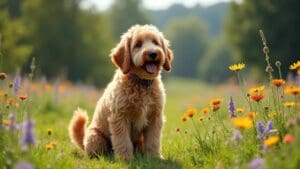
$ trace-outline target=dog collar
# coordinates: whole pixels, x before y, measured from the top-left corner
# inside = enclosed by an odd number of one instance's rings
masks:
[[[150,88],[151,84],[152,86],[153,80],[143,79],[142,79],[135,74],[133,73],[129,73],[128,77],[134,82],[137,84],[141,85],[145,87]]]

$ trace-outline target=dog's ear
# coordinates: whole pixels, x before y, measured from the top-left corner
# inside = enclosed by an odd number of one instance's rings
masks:
[[[164,69],[169,72],[171,71],[171,64],[173,60],[173,56],[174,58],[172,50],[169,47],[169,41],[163,38],[161,38],[163,50],[164,50],[166,56],[164,65],[163,66]]]
[[[116,47],[112,49],[110,56],[112,60],[112,61],[116,66],[120,68],[123,73],[126,74],[130,71],[131,63],[131,54],[130,49],[131,37],[128,33],[123,35],[120,42]]]

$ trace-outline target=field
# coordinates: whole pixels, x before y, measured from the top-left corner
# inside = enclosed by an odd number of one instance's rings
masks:
[[[1,157],[1,167],[6,168],[13,168],[17,162],[29,162],[37,168],[129,168],[219,168],[250,168],[249,161],[254,160],[254,168],[259,168],[262,164],[266,168],[299,168],[300,163],[299,115],[299,95],[287,95],[284,100],[293,99],[294,103],[291,107],[278,106],[288,113],[282,122],[275,121],[282,115],[275,114],[267,119],[263,120],[265,117],[262,112],[262,105],[270,105],[270,91],[264,92],[266,98],[259,102],[251,101],[255,114],[251,116],[250,110],[240,91],[240,87],[234,81],[218,86],[204,84],[194,80],[182,79],[168,79],[165,84],[167,95],[167,103],[165,108],[166,122],[164,128],[162,142],[162,150],[165,160],[160,160],[150,157],[145,157],[140,154],[135,154],[135,160],[128,162],[115,159],[112,155],[91,159],[87,158],[83,152],[75,147],[70,141],[68,136],[67,127],[73,112],[78,106],[88,110],[90,118],[97,100],[101,94],[101,90],[81,85],[75,85],[67,81],[48,83],[44,80],[32,82],[26,79],[20,82],[18,95],[12,92],[17,89],[10,85],[7,79],[2,82],[2,88],[6,89],[7,93],[2,92],[1,96],[4,113],[3,124],[9,128],[11,116],[5,113],[9,112],[15,114],[17,123],[21,117],[29,122],[28,114],[34,123],[33,131],[34,137],[34,143],[29,143],[23,147],[23,142],[19,147],[19,140],[22,136],[22,129],[10,130],[2,130]],[[264,123],[273,119],[273,133],[267,135],[265,139],[278,136],[279,140],[271,142],[268,146],[265,140],[261,142],[257,137],[259,130],[256,126],[257,121]],[[248,116],[252,121],[249,127],[246,122],[242,122],[241,126],[233,122],[228,104],[231,96],[234,100],[236,116],[241,117]],[[270,107],[269,115],[271,115],[275,108]],[[286,135],[287,134],[292,137],[287,140]],[[7,100],[12,99],[11,105]],[[214,110],[215,105],[220,107]]]

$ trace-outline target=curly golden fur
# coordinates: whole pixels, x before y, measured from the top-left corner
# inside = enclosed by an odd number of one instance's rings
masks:
[[[163,113],[165,101],[165,90],[160,76],[161,70],[171,71],[171,63],[173,59],[173,54],[169,47],[169,43],[164,37],[162,33],[153,25],[135,25],[128,30],[128,32],[122,35],[120,43],[112,50],[110,55],[113,63],[118,67],[112,80],[108,85],[98,102],[90,125],[87,128],[88,118],[87,113],[83,110],[79,109],[75,111],[69,126],[69,132],[72,142],[85,151],[88,156],[92,157],[113,151],[117,157],[127,160],[133,159],[133,153],[136,149],[147,155],[151,155],[162,158],[161,151],[161,136],[164,119]]]

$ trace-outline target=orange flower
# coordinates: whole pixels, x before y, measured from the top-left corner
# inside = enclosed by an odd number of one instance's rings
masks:
[[[294,136],[290,134],[289,134],[285,135],[285,136],[283,140],[284,143],[289,144],[293,142],[294,140]]]
[[[209,108],[208,107],[204,107],[206,108],[201,109],[201,113],[203,114],[207,114],[209,112]]]
[[[184,114],[184,116],[187,116],[191,118],[196,114],[196,109],[194,108],[189,108]]]
[[[258,102],[264,98],[264,95],[261,93],[254,93],[250,95],[251,99],[254,101]]]
[[[288,94],[297,95],[300,93],[300,87],[287,87],[289,88],[285,88],[284,92]]]
[[[264,145],[265,147],[269,147],[276,144],[279,140],[279,136],[272,136],[268,138],[269,139],[264,140]]]
[[[14,104],[15,100],[12,98],[8,98],[6,102],[7,106],[12,106]]]
[[[18,97],[20,99],[23,101],[27,99],[28,98],[27,94],[23,93],[24,94],[19,94]]]
[[[212,109],[214,112],[220,109],[220,105],[212,105]]]
[[[256,113],[254,112],[249,112],[248,114],[247,112],[247,117],[253,120],[256,116]]]
[[[211,105],[219,105],[222,101],[222,99],[218,98],[214,98],[216,99],[213,99],[210,101]]]
[[[265,87],[263,84],[262,86],[254,87],[249,89],[249,92],[252,93],[262,92],[265,88]]]
[[[273,85],[279,87],[285,84],[285,80],[281,79],[273,79],[272,82]]]

